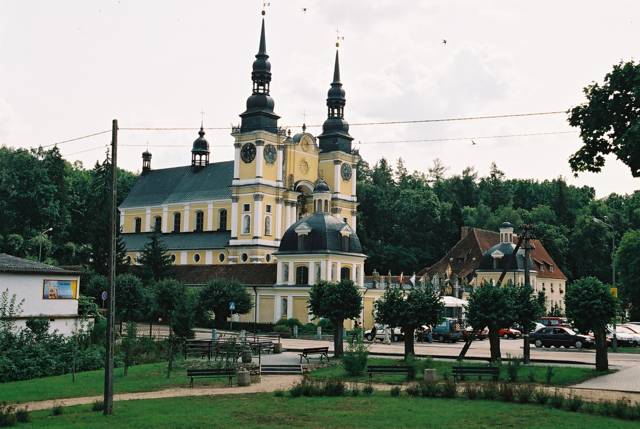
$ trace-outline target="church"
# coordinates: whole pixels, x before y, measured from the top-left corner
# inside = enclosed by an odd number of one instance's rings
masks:
[[[364,283],[364,256],[357,234],[356,165],[360,157],[352,151],[352,137],[344,117],[346,94],[341,81],[338,49],[336,49],[333,76],[326,100],[327,116],[320,135],[312,136],[304,125],[300,134],[291,135],[291,131],[279,127],[274,100],[270,95],[272,72],[266,45],[265,24],[263,17],[258,51],[253,62],[251,75],[252,89],[239,125],[231,129],[235,154],[233,160],[215,162],[202,125],[191,148],[191,165],[157,169],[151,166],[152,154],[146,151],[142,154],[142,172],[129,194],[119,207],[121,231],[130,263],[135,264],[152,231],[159,231],[175,267],[178,278],[190,284],[201,284],[214,277],[233,278],[253,287],[257,305],[249,320],[272,322],[282,317],[295,317],[306,323],[309,317],[306,307],[309,286],[320,280],[334,281],[349,278],[362,287]]]

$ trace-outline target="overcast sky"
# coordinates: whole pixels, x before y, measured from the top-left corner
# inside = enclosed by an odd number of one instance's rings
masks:
[[[298,0],[270,0],[266,18],[268,51],[273,71],[271,90],[282,125],[300,125],[306,116],[307,124],[321,124],[326,115],[325,100],[331,79],[337,26],[344,37],[341,48],[341,75],[347,95],[346,118],[351,123],[378,121],[430,119],[565,110],[583,101],[582,88],[594,80],[601,81],[615,62],[639,58],[640,1],[634,0],[601,1],[571,0],[504,1]],[[66,0],[50,1],[2,0],[0,4],[0,145],[32,148],[110,128],[111,118],[118,118],[121,127],[199,127],[202,110],[206,127],[223,127],[237,123],[251,89],[250,70],[258,45],[261,1]],[[572,131],[564,114],[539,117],[480,120],[449,123],[350,127],[363,157],[372,164],[383,156],[392,161],[403,157],[408,168],[426,171],[436,157],[449,166],[448,174],[459,174],[465,166],[473,166],[484,176],[493,160],[509,177],[551,179],[563,175],[573,184],[594,186],[599,197],[611,192],[628,193],[640,188],[625,165],[611,157],[602,173],[572,176],[566,159],[581,145],[577,132],[539,136],[481,139],[486,136]],[[141,168],[140,155],[147,143],[153,155],[152,169],[190,163],[190,145],[197,136],[197,131],[120,132],[120,166],[136,172]],[[64,156],[89,166],[103,157],[108,134],[59,146]],[[207,133],[214,161],[233,159],[232,138],[226,130],[212,130]],[[371,142],[467,138],[460,141],[375,144]]]

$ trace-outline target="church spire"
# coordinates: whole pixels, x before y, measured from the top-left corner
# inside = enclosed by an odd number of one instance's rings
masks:
[[[351,142],[353,139],[349,134],[349,125],[344,119],[344,107],[346,103],[346,93],[340,80],[340,75],[339,54],[338,49],[336,49],[333,78],[330,89],[329,89],[326,102],[328,110],[328,116],[323,125],[323,130],[322,135],[318,136],[321,152],[341,151],[351,153]]]
[[[265,21],[263,17],[261,28],[259,48],[252,66],[251,78],[253,83],[252,94],[247,100],[245,112],[240,115],[242,119],[241,132],[245,132],[257,130],[263,130],[273,132],[277,132],[277,120],[279,117],[274,112],[274,101],[270,95],[271,67],[266,49],[266,42]]]

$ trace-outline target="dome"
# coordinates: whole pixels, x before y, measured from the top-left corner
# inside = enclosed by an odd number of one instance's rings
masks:
[[[513,228],[514,228],[512,224],[509,222],[504,222],[500,225],[500,229]]]
[[[344,89],[343,89],[341,85],[332,85],[330,89],[328,91],[328,96],[327,94],[328,101],[331,101],[335,100],[341,102],[337,104],[344,106],[345,102],[346,93]]]
[[[327,134],[335,132],[342,133],[349,137],[349,126],[348,122],[341,118],[335,117],[328,117],[323,124],[323,134]]]
[[[322,179],[318,179],[314,188],[313,192],[316,193],[330,192],[330,189],[327,183]]]
[[[205,138],[204,137],[205,133],[202,127],[201,128],[199,132],[199,136],[193,143],[192,149],[192,153],[209,153],[209,144]]]
[[[361,244],[357,235],[346,223],[335,217],[325,213],[317,212],[299,220],[288,228],[282,238],[278,253],[308,253],[345,252],[359,254],[363,253]],[[308,230],[307,236],[310,238],[305,245],[305,249],[300,250],[297,230]],[[343,232],[348,232],[349,251],[343,250]]]
[[[502,242],[504,243],[499,243],[493,246],[483,253],[478,269],[484,271],[501,271],[504,269],[505,265],[510,258],[516,245],[512,243]],[[520,248],[516,257],[517,265],[511,262],[509,270],[519,269],[520,270],[524,269],[524,249]],[[529,257],[529,269],[534,270],[534,265]],[[495,258],[493,255],[498,253],[504,255],[499,258]],[[496,264],[494,266],[494,258]]]
[[[246,103],[247,112],[251,111],[264,110],[271,112],[273,112],[275,103],[272,97],[268,95],[264,94],[254,94],[249,96]]]
[[[152,158],[152,154],[147,150],[145,150],[142,154],[143,161],[144,160],[150,160]]]

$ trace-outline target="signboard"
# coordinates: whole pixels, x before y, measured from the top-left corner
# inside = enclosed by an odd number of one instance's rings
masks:
[[[232,300],[229,304],[229,309],[230,311],[234,311],[235,309],[235,302],[233,301]]]
[[[101,294],[101,297],[102,301],[106,301],[108,297],[108,293],[105,291],[104,290]]]
[[[618,296],[618,288],[616,287],[611,287],[610,290],[612,296],[617,298]]]
[[[43,282],[43,299],[47,300],[68,299],[78,299],[78,284],[77,280],[55,280],[45,279]]]

